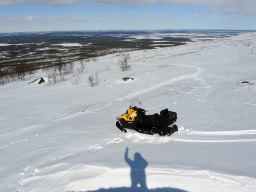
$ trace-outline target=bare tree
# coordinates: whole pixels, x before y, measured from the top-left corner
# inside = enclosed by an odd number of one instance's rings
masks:
[[[81,78],[80,73],[76,73],[78,74],[72,74],[72,80],[71,78],[72,84],[73,85],[77,85],[79,83],[80,79]]]
[[[23,81],[24,79],[25,81],[25,77],[27,74],[31,74],[33,72],[34,68],[32,64],[23,63],[19,63],[21,64],[16,65],[14,69],[14,75],[15,73],[18,79]]]
[[[72,72],[74,68],[74,62],[70,62],[69,65],[69,66],[68,70]]]
[[[126,71],[131,69],[131,65],[129,63],[130,57],[129,53],[128,55],[125,51],[123,51],[120,56],[118,62],[118,63],[120,67],[121,71]]]
[[[97,86],[100,82],[99,73],[97,72],[96,71],[94,75],[89,75],[88,78],[88,82],[91,87]]]
[[[48,71],[48,81],[49,85],[56,84],[58,81],[57,75],[56,68],[50,68],[52,69]]]
[[[3,74],[2,73],[1,68],[0,71],[0,84],[4,84],[6,82]]]
[[[81,69],[81,73],[84,73],[84,70],[86,66],[86,62],[85,64],[84,60],[80,60]]]
[[[5,74],[3,70],[0,68],[0,84],[4,84],[5,82],[4,78]]]
[[[59,69],[59,74],[62,75],[62,71],[64,67],[64,65],[61,59],[61,57],[58,57],[57,66],[58,71]]]
[[[98,58],[97,60],[97,57],[93,57],[92,60],[95,62],[97,62]]]

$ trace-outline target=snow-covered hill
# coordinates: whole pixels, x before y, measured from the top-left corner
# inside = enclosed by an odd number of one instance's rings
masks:
[[[66,81],[52,85],[28,83],[35,79],[46,75],[42,70],[31,76],[24,82],[18,82],[10,83],[0,87],[0,191],[51,192],[76,191],[135,191],[130,188],[132,180],[137,178],[130,176],[131,167],[125,162],[125,152],[128,147],[128,157],[132,160],[135,153],[139,154],[148,164],[144,172],[146,176],[141,175],[142,179],[146,179],[147,191],[170,191],[181,192],[186,191],[197,192],[201,191],[250,192],[256,191],[256,154],[255,150],[256,138],[256,63],[256,33],[246,33],[238,36],[208,41],[191,42],[185,45],[168,48],[162,48],[151,50],[130,52],[132,70],[121,72],[118,65],[119,55],[108,55],[87,63],[85,73],[78,78],[71,75],[66,75]],[[157,113],[165,107],[177,112],[179,131],[170,137],[149,136],[130,131],[124,134],[114,126],[116,117],[124,113],[132,98],[138,98],[143,102],[142,107],[146,109],[149,114]],[[91,88],[88,83],[88,76],[93,74],[97,71],[100,78],[100,85]],[[132,76],[135,80],[123,81],[124,76]]]

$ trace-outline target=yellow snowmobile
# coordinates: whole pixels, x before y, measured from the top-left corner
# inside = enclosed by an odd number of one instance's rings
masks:
[[[132,100],[131,104],[128,110],[125,111],[127,112],[121,115],[121,116],[117,118],[116,124],[117,128],[121,130],[121,131],[125,133],[128,131],[125,129],[131,129],[142,133],[154,135],[152,134],[158,134],[161,136],[165,136],[165,135],[169,136],[173,134],[174,132],[178,131],[178,127],[175,123],[177,119],[177,113],[175,112],[170,111],[167,109],[161,110],[160,114],[146,115],[146,111],[144,109],[137,107],[141,104],[138,99],[133,99],[135,100]]]

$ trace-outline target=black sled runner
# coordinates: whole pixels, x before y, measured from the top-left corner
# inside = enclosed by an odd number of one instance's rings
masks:
[[[178,127],[175,123],[177,119],[177,113],[175,112],[169,111],[168,109],[164,109],[159,113],[161,114],[146,115],[146,111],[143,109],[136,106],[141,103],[137,100],[132,100],[131,105],[126,111],[126,113],[117,118],[116,125],[118,129],[125,133],[127,132],[126,129],[131,129],[141,133],[153,135],[154,134],[158,134],[161,136],[169,136],[173,134],[174,132],[178,131]]]

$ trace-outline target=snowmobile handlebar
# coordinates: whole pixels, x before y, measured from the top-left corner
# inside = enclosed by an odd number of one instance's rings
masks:
[[[135,107],[130,107],[130,108],[140,112],[145,112],[143,113],[147,112],[149,112],[141,108],[134,106]]]

